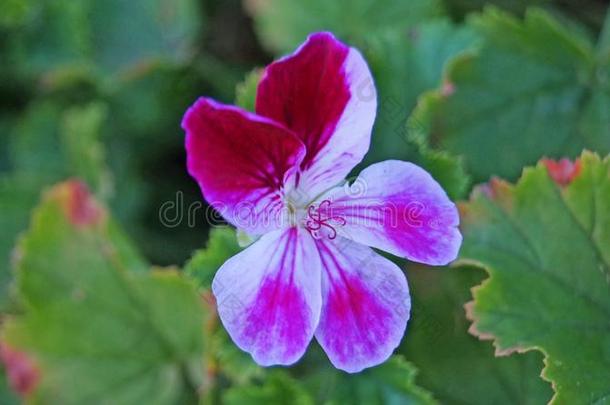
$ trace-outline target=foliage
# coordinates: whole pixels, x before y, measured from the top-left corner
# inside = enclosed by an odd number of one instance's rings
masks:
[[[420,404],[607,403],[610,388],[609,316],[610,142],[610,14],[604,1],[410,0],[357,1],[289,0],[132,0],[6,0],[0,18],[0,209],[0,403],[175,403]],[[255,238],[213,221],[198,188],[186,174],[181,118],[187,107],[203,94],[253,111],[262,68],[273,59],[291,52],[310,32],[327,29],[362,52],[373,73],[379,97],[371,149],[363,165],[391,158],[413,161],[430,171],[454,200],[471,198],[460,205],[464,242],[459,261],[451,267],[434,269],[391,258],[406,270],[412,296],[412,314],[403,343],[386,363],[353,376],[334,369],[315,341],[302,360],[290,368],[262,368],[233,344],[220,322],[210,287],[217,268]],[[177,224],[162,222],[160,210],[170,205]],[[8,361],[4,351],[13,351],[31,367]],[[19,389],[12,377],[35,383],[33,391]],[[579,159],[553,162],[543,157]]]
[[[211,229],[207,247],[196,252],[184,267],[184,271],[198,283],[203,288],[210,289],[213,277],[217,269],[230,257],[237,253],[241,250],[237,242],[236,232],[232,229],[227,227]]]
[[[199,386],[202,343],[201,328],[203,313],[199,298],[191,284],[171,271],[147,273],[145,263],[134,252],[122,233],[80,183],[72,181],[60,184],[47,192],[44,201],[34,212],[30,229],[19,242],[16,267],[18,300],[22,310],[20,314],[10,318],[4,328],[4,340],[14,347],[28,352],[40,366],[42,378],[35,395],[44,400],[59,403],[83,403],[92,399],[116,403],[134,403],[139,402],[174,403],[190,392],[186,388]]]
[[[39,2],[21,1],[26,10],[21,12],[28,15],[16,21],[28,20],[27,24],[19,25],[12,19],[12,38],[9,55],[30,74],[48,73],[75,65],[82,66],[97,74],[112,73],[126,69],[149,59],[170,57],[176,58],[186,53],[191,45],[190,39],[200,23],[196,3],[190,0],[179,0],[170,9],[162,0],[124,2],[117,0],[101,2],[87,0],[79,1],[59,0]]]
[[[467,333],[469,325],[463,309],[464,304],[471,299],[470,289],[483,279],[480,269],[466,268],[437,270],[418,266],[407,272],[413,296],[412,320],[401,350],[420,370],[419,383],[430,390],[443,403],[466,403],[471,404],[506,403],[535,404],[546,403],[552,395],[551,385],[539,378],[543,356],[533,352],[506,357],[494,357],[493,349],[489,344],[475,340]]]
[[[442,88],[424,96],[412,118],[421,124],[412,136],[425,137],[432,146],[464,156],[469,170],[479,182],[494,174],[515,179],[523,166],[534,162],[543,155],[576,157],[584,147],[606,153],[610,152],[610,122],[608,113],[610,62],[604,48],[596,50],[590,39],[578,29],[567,26],[547,13],[533,9],[528,11],[522,23],[505,12],[490,8],[481,15],[471,18],[469,23],[483,39],[483,44],[477,52],[466,54],[451,63],[444,80],[453,89],[449,94]]]
[[[475,191],[471,200],[462,206],[463,219],[466,239],[461,256],[462,261],[483,266],[491,276],[474,290],[474,301],[469,308],[469,315],[473,321],[472,332],[481,338],[494,339],[495,351],[506,354],[536,349],[542,351],[546,357],[543,376],[554,384],[556,403],[605,403],[610,385],[608,315],[610,311],[610,252],[607,248],[610,242],[610,158],[602,159],[586,151],[581,157],[578,171],[567,186],[557,185],[548,174],[545,164],[526,169],[516,185],[497,180]]]

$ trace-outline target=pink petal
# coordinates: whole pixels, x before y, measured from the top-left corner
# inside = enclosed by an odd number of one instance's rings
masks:
[[[304,44],[293,54],[269,65],[258,87],[256,105],[257,113],[282,123],[296,133],[306,145],[307,153],[301,164],[303,189],[310,193],[312,198],[343,180],[352,168],[361,161],[369,147],[371,131],[375,117],[377,102],[376,91],[370,71],[362,56],[356,49],[348,47],[334,38],[331,33],[317,33],[310,36]]]
[[[11,347],[4,342],[0,342],[0,359],[4,365],[8,381],[12,389],[23,397],[27,397],[35,391],[40,379],[40,370],[30,355],[26,353]]]
[[[228,222],[251,233],[258,234],[278,228],[283,205],[281,192],[284,185],[289,183],[289,177],[296,175],[296,170],[305,153],[304,147],[301,141],[287,129],[269,119],[252,114],[235,107],[220,104],[210,99],[200,98],[185,114],[182,125],[186,132],[187,165],[189,172],[198,182],[206,200],[225,217]]]
[[[376,253],[372,249],[344,238],[338,238],[334,240],[323,239],[317,240],[322,263],[322,311],[316,337],[335,367],[352,373],[385,362],[399,344],[405,331],[410,311],[410,297],[406,278],[398,266]]]
[[[338,233],[355,241],[415,261],[433,265],[444,265],[455,259],[458,253],[462,238],[458,229],[459,215],[455,204],[451,202],[442,188],[426,171],[411,163],[391,160],[371,165],[363,171],[351,186],[339,187],[332,190],[319,200],[329,199],[332,203],[325,205],[333,212],[322,215],[342,218],[346,224],[337,228]]]
[[[320,260],[314,241],[304,229],[290,228],[269,233],[242,252],[228,260],[218,271],[213,282],[212,288],[218,304],[218,311],[223,324],[234,341],[241,349],[249,353],[258,364],[265,366],[278,364],[287,365],[296,362],[303,354],[313,335],[319,319],[321,303],[320,286]]]

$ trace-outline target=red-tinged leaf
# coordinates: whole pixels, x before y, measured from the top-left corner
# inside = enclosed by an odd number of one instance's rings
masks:
[[[69,181],[51,188],[34,212],[31,225],[18,245],[16,263],[16,293],[23,310],[3,323],[3,339],[14,351],[27,353],[33,357],[39,370],[39,383],[34,386],[23,358],[8,352],[4,359],[10,365],[7,370],[21,390],[27,390],[34,400],[60,404],[105,403],[152,403],[165,404],[184,403],[187,396],[195,396],[197,387],[201,384],[204,316],[203,305],[194,285],[172,270],[146,272],[147,266],[138,256],[104,209],[79,181]]]
[[[67,216],[72,224],[78,227],[92,226],[100,222],[103,212],[90,194],[86,185],[80,181],[74,180],[63,184],[65,185],[57,192],[63,192],[67,195],[65,207]]]
[[[4,342],[0,342],[0,359],[4,365],[11,389],[20,395],[25,397],[31,394],[34,390],[39,381],[40,375],[39,369],[33,359],[26,353],[15,349]]]
[[[461,253],[461,262],[483,267],[491,276],[473,290],[474,302],[467,306],[467,315],[473,322],[469,332],[482,339],[493,339],[497,355],[507,355],[516,351],[540,350],[546,356],[543,377],[552,382],[555,393],[552,403],[607,403],[610,399],[610,242],[610,157],[604,159],[585,151],[576,165],[562,161],[549,165],[548,161],[541,162],[537,167],[525,169],[521,178],[515,185],[496,180],[474,192],[470,201],[461,206],[462,223],[465,239]]]
[[[575,25],[570,24],[541,9],[529,8],[522,19],[493,7],[488,7],[482,13],[471,16],[467,23],[481,38],[478,50],[455,58],[448,65],[444,73],[445,85],[438,86],[437,90],[422,94],[410,120],[421,124],[421,138],[432,147],[462,158],[469,174],[477,181],[486,181],[492,174],[513,180],[518,177],[523,167],[534,163],[544,156],[574,158],[584,147],[604,153],[610,152],[610,124],[608,111],[610,93],[605,85],[608,75],[608,57],[597,53],[591,40]]]
[[[542,159],[543,164],[547,167],[548,172],[550,176],[555,182],[561,186],[565,186],[571,183],[574,178],[579,175],[581,169],[579,160],[572,161],[566,158],[559,159],[561,160],[546,159]]]

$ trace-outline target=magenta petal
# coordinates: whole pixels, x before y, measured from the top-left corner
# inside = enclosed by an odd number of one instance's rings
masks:
[[[314,241],[306,231],[298,228],[270,232],[242,252],[228,260],[218,271],[213,282],[212,289],[217,301],[219,317],[233,340],[241,349],[249,353],[258,364],[265,366],[280,364],[287,365],[296,362],[304,353],[313,335],[319,319],[321,303],[320,286],[320,260]]]
[[[256,103],[256,112],[282,123],[300,137],[306,146],[307,154],[301,164],[303,185],[299,188],[306,191],[313,197],[340,182],[363,157],[368,150],[377,104],[376,90],[368,66],[358,51],[341,43],[331,33],[317,33],[310,36],[296,52],[269,65],[258,87]]]
[[[260,234],[279,227],[280,217],[283,205],[281,192],[284,185],[290,183],[289,178],[294,175],[305,153],[304,147],[301,141],[287,129],[269,119],[252,114],[235,107],[221,104],[210,99],[200,98],[185,114],[182,125],[186,132],[187,165],[189,172],[199,184],[205,199],[224,216],[228,222],[251,233]]]
[[[329,199],[332,212],[324,215],[344,218],[346,224],[338,229],[339,234],[362,244],[374,247],[411,260],[432,265],[444,265],[454,260],[458,253],[462,239],[458,229],[459,215],[455,204],[451,202],[442,188],[426,171],[411,163],[399,161],[387,161],[374,164],[363,170],[351,186],[337,187],[319,199]]]
[[[322,311],[316,337],[335,367],[352,373],[384,362],[399,344],[405,331],[410,312],[410,297],[406,278],[398,266],[376,253],[372,249],[343,238],[333,240],[323,239],[317,241],[322,263]]]

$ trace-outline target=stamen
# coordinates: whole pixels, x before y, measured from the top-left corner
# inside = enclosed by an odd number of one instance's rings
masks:
[[[318,231],[325,227],[330,231],[329,239],[335,239],[337,235],[337,232],[333,224],[342,226],[346,224],[345,218],[333,215],[330,208],[331,204],[331,200],[323,200],[317,208],[314,204],[309,206],[307,211],[308,217],[305,223],[305,227],[311,234],[315,238],[319,238]]]

